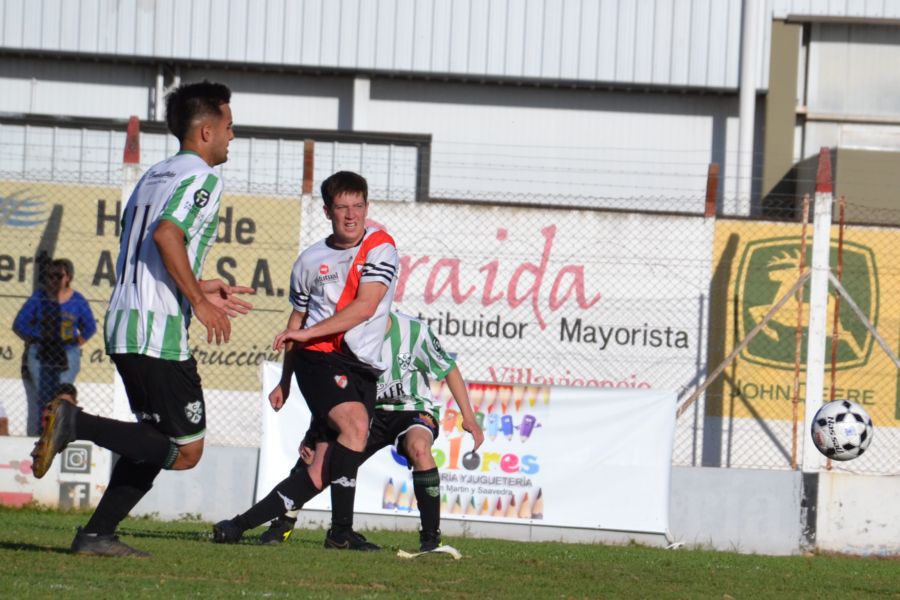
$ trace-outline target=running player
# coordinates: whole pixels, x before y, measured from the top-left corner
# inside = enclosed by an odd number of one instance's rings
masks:
[[[116,280],[104,325],[106,348],[122,379],[137,423],[119,421],[89,414],[65,400],[56,399],[49,405],[45,430],[35,446],[32,469],[37,478],[47,473],[55,455],[76,439],[89,440],[120,455],[114,467],[108,487],[86,526],[78,530],[71,547],[75,553],[115,556],[148,556],[118,540],[116,527],[147,492],[162,469],[183,470],[194,468],[202,456],[206,415],[200,378],[188,344],[188,328],[193,315],[206,329],[208,342],[228,342],[231,330],[230,317],[246,313],[252,306],[234,295],[254,292],[251,288],[227,285],[220,279],[200,280],[204,259],[216,238],[222,181],[212,168],[227,161],[229,142],[233,139],[230,91],[225,85],[206,81],[179,86],[166,98],[167,126],[180,143],[179,153],[153,166],[143,175],[124,208]]]

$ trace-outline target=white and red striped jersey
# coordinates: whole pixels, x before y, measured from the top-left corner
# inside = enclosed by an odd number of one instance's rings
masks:
[[[352,248],[338,249],[327,245],[327,238],[313,244],[301,253],[292,270],[290,289],[290,302],[294,309],[307,314],[306,327],[311,326],[326,319],[345,307],[356,297],[360,283],[381,282],[388,288],[372,317],[342,334],[313,340],[303,346],[307,349],[328,352],[340,352],[342,343],[346,344],[358,360],[381,371],[388,367],[388,363],[382,359],[381,350],[398,275],[399,258],[394,241],[384,230],[367,228],[361,243]]]

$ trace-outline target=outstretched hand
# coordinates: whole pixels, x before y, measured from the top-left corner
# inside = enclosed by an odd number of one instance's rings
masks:
[[[252,308],[253,305],[235,296],[238,294],[255,294],[255,289],[245,286],[233,286],[227,285],[222,279],[200,280],[200,287],[207,299],[214,305],[222,309],[230,317],[235,317],[242,314],[247,314]]]
[[[193,307],[194,314],[207,330],[207,342],[211,344],[214,338],[217,345],[229,341],[230,337],[231,326],[229,317],[247,313],[253,307],[248,303],[235,297],[234,294],[255,293],[252,288],[241,286],[229,286],[219,279],[199,281],[199,285],[204,299]]]

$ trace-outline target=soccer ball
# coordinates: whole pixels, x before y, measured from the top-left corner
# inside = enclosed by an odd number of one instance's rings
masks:
[[[834,460],[846,461],[858,457],[868,448],[873,436],[873,426],[871,418],[862,406],[850,400],[838,400],[825,403],[816,414],[811,427],[812,439],[817,449],[826,456]]]

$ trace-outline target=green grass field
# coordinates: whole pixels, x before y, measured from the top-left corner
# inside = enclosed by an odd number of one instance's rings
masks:
[[[454,538],[445,539],[464,554],[457,562],[444,555],[429,555],[410,561],[396,557],[397,548],[415,551],[417,536],[410,532],[367,532],[370,539],[385,546],[381,552],[364,554],[323,549],[323,530],[298,530],[287,543],[276,547],[256,545],[253,536],[235,547],[212,544],[209,524],[195,521],[163,522],[146,519],[126,519],[120,530],[122,541],[153,554],[151,559],[104,558],[70,555],[68,549],[76,526],[86,523],[86,514],[0,507],[0,589],[4,598],[61,597],[68,598],[159,597],[397,597],[640,598],[900,598],[900,560],[838,556],[769,557],[696,550],[548,543],[522,543],[494,540]]]

